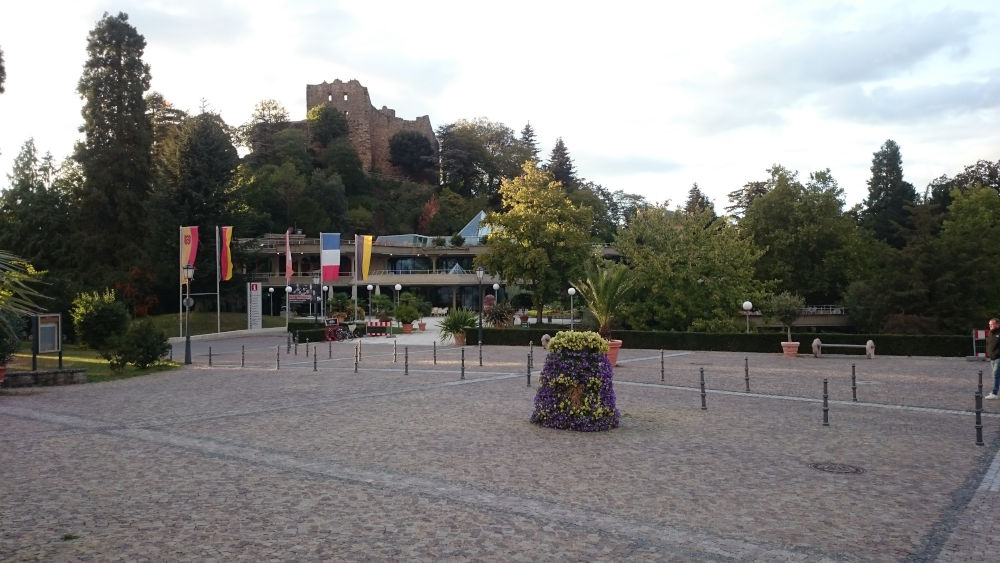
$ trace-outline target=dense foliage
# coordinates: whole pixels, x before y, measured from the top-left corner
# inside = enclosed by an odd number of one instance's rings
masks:
[[[539,377],[539,388],[536,393],[531,421],[544,427],[582,431],[603,431],[618,427],[620,420],[620,413],[616,406],[616,399],[612,381],[613,377],[612,367],[606,355],[607,343],[597,333],[564,331],[556,334],[549,342],[549,351]]]

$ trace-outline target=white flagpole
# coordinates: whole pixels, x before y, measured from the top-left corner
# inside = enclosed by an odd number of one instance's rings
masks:
[[[221,272],[220,241],[220,230],[218,224],[215,228],[215,244],[216,258],[215,262],[217,271],[216,282],[217,314],[217,333],[221,333],[221,310],[220,287]]]

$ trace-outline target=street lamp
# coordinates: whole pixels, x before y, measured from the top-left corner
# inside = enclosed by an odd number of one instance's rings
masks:
[[[192,362],[191,355],[190,324],[190,309],[193,304],[193,301],[190,296],[190,284],[194,274],[194,267],[187,263],[183,268],[183,272],[185,281],[186,295],[184,302],[185,310],[185,358],[184,363],[189,366]]]
[[[575,293],[576,293],[576,289],[572,287],[568,288],[568,293],[570,297],[571,302],[570,303],[570,309],[571,319],[570,317],[571,325],[571,331],[575,330],[574,329],[574,309],[573,305]]]
[[[495,301],[495,304],[499,304],[499,295],[498,293],[500,286],[498,283],[494,283],[493,285]]]
[[[395,307],[397,315],[397,321],[398,319],[399,298],[399,294],[402,288],[401,284],[398,283],[394,285],[395,295]]]
[[[743,310],[745,311],[746,321],[746,333],[749,334],[749,320],[750,312],[753,307],[752,303],[749,301],[745,301],[742,305]]]
[[[369,317],[373,316],[372,315],[372,299],[371,301],[372,295],[373,285],[368,283],[367,287],[368,293]]]
[[[314,324],[317,324],[318,316],[315,311],[314,306],[317,296],[317,294],[321,280],[320,276],[318,272],[314,272],[312,275],[312,284],[310,288],[310,313],[314,319]]]
[[[285,310],[286,322],[286,332],[289,325],[289,318],[290,314],[289,305],[289,297],[292,290],[292,286],[285,286],[286,300]]]
[[[269,302],[270,315],[273,316],[273,298],[274,288],[269,286],[268,290]]]
[[[321,312],[322,318],[326,319],[325,311],[326,295],[329,290],[329,286],[325,285],[322,288]],[[356,312],[355,315],[352,315],[352,318],[356,318]]]
[[[479,296],[480,299],[479,308],[478,337],[478,342],[481,347],[482,343],[483,317],[483,298],[482,283],[485,272],[483,265],[476,268],[476,275],[478,280]]]

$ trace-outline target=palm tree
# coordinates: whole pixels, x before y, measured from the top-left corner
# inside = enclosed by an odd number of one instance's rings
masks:
[[[34,299],[43,297],[40,293],[28,284],[32,281],[36,281],[37,274],[26,261],[6,251],[0,250],[0,308],[19,317],[30,315],[38,309]],[[18,336],[18,329],[10,320],[10,316],[0,317],[0,333],[5,333],[10,337]]]
[[[611,325],[613,319],[620,311],[633,285],[633,280],[630,270],[625,266],[618,264],[607,262],[602,266],[588,265],[585,279],[572,284],[582,297],[590,313],[594,318],[598,326],[598,333],[606,340],[610,339]]]

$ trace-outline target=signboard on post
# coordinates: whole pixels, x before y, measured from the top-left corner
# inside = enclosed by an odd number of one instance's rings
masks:
[[[61,313],[53,313],[51,314],[35,314],[36,320],[34,324],[35,332],[33,336],[33,341],[38,348],[33,351],[36,353],[53,353],[61,351]]]
[[[262,329],[262,288],[260,283],[256,282],[251,282],[247,284],[247,308],[248,330],[258,330]]]

